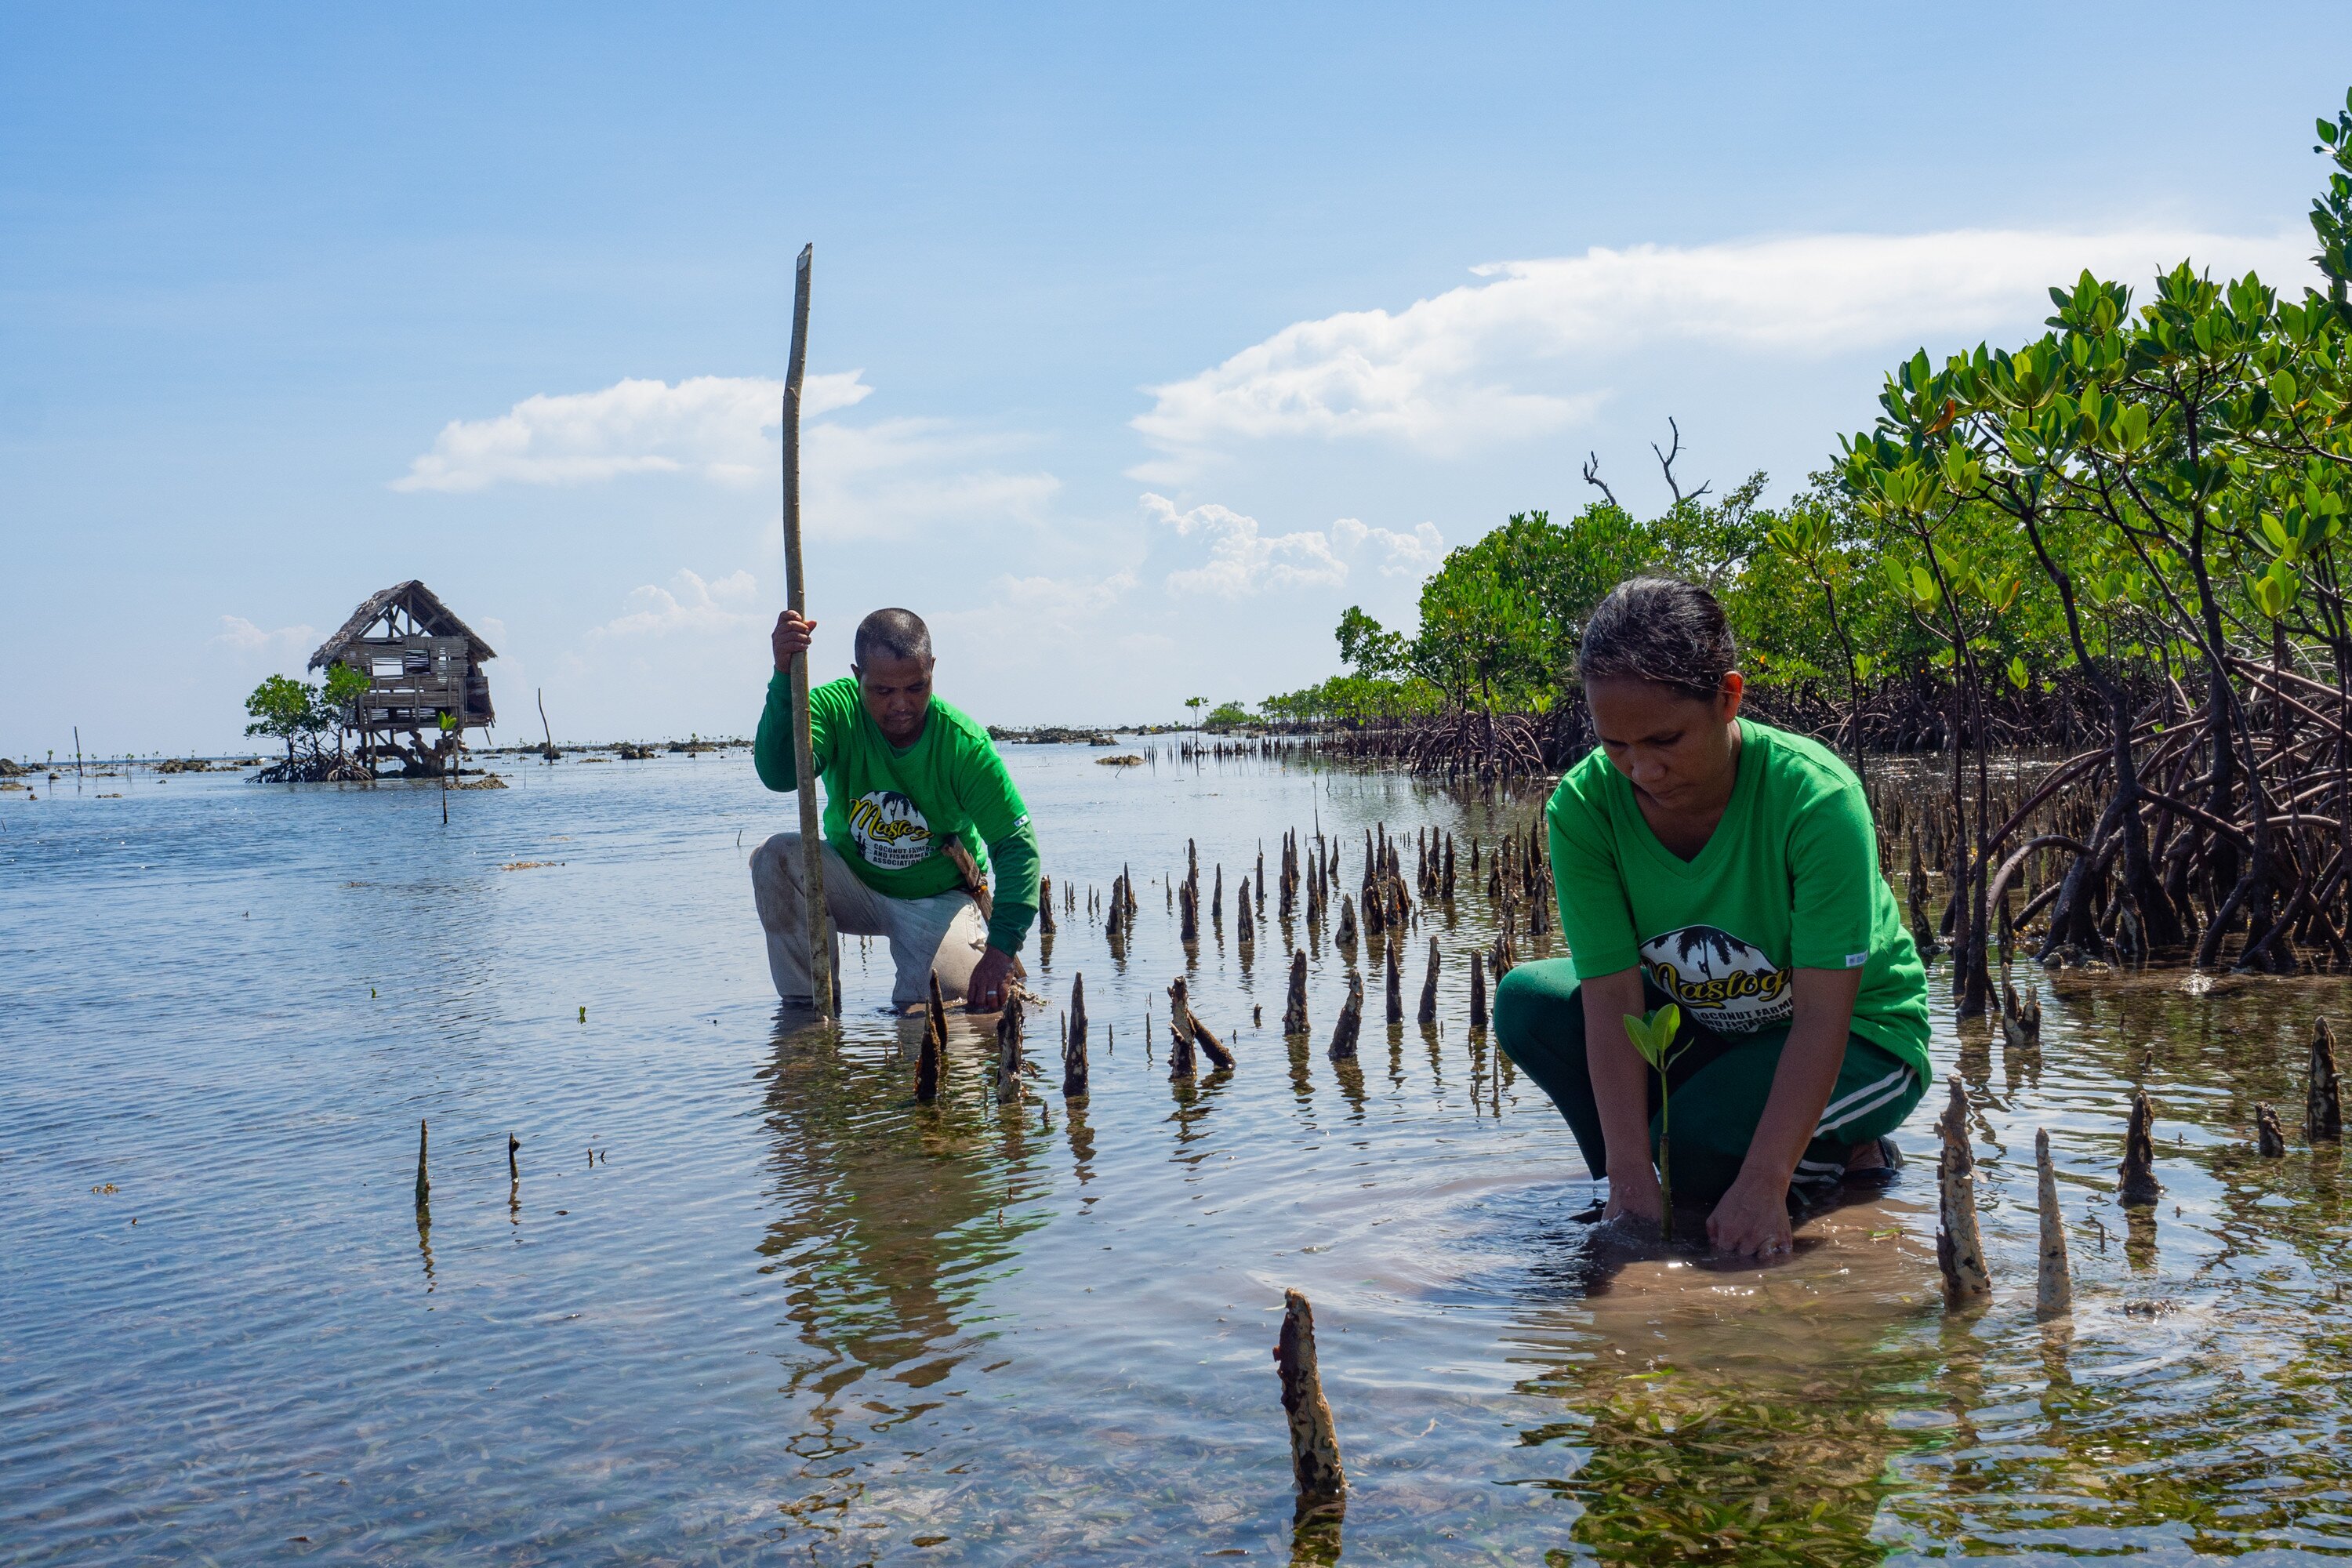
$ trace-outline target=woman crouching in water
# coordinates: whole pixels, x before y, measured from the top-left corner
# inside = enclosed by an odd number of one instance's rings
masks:
[[[1721,1250],[1769,1258],[1790,1250],[1791,1193],[1898,1161],[1888,1134],[1922,1098],[1930,1077],[1925,971],[1880,868],[1868,799],[1853,772],[1822,743],[1739,717],[1744,685],[1724,610],[1704,588],[1647,576],[1619,584],[1591,616],[1578,665],[1600,745],[1564,777],[1546,810],[1561,926],[1571,956],[1514,966],[1498,989],[1495,1012],[1499,1045],[1559,1106],[1591,1171],[1610,1182],[1605,1215],[1661,1219],[1659,1079],[1634,1047],[1624,1022],[1674,1002],[1683,1020],[1671,1057],[1672,1173],[1676,1197],[1712,1204],[1706,1234]]]

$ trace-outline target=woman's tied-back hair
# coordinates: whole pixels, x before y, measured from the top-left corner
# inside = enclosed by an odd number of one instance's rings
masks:
[[[877,654],[898,659],[929,662],[934,657],[927,626],[914,612],[901,608],[881,608],[871,613],[859,623],[854,637],[854,658],[860,668],[869,668]]]
[[[1633,679],[1663,686],[1690,700],[1713,700],[1738,659],[1736,644],[1721,605],[1706,588],[1673,578],[1641,576],[1628,579],[1611,591],[1590,617],[1579,647],[1578,671],[1581,680]]]

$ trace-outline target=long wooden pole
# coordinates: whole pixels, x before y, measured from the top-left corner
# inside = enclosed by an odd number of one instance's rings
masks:
[[[803,885],[814,1004],[819,1017],[834,1018],[835,1008],[823,877],[822,842],[810,716],[809,652],[793,660],[792,679],[793,742],[803,858]],[[782,420],[783,539],[789,608],[797,616],[806,616],[800,502],[799,428],[810,305],[813,247],[806,244],[797,259],[792,341]]]

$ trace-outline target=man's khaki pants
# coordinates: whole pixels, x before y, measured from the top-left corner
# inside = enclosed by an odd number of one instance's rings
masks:
[[[830,917],[834,973],[839,975],[841,934],[886,937],[897,969],[891,1001],[901,1009],[928,1001],[929,981],[936,976],[945,1000],[963,998],[971,973],[987,948],[987,929],[972,899],[960,890],[913,900],[887,897],[866,885],[829,843],[822,847],[825,902]],[[754,851],[751,863],[756,906],[764,929],[772,976],[781,999],[805,1005],[814,999],[804,912],[803,869],[800,834],[772,836]]]

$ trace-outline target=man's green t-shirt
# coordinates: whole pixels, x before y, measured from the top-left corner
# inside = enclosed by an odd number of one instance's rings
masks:
[[[1546,812],[1562,929],[1579,974],[1597,977],[1638,966],[1695,1023],[1730,1036],[1787,1026],[1793,1017],[1793,969],[1862,970],[1852,1029],[1897,1056],[1930,1082],[1926,972],[1879,867],[1868,800],[1852,771],[1821,743],[1743,718],[1735,785],[1723,817],[1699,855],[1687,862],[1664,848],[1642,816],[1630,783],[1597,747],[1564,776]]]
[[[984,877],[993,850],[997,864],[989,942],[1008,954],[1019,952],[1037,910],[1040,862],[1026,808],[984,728],[934,695],[919,740],[902,752],[890,745],[866,710],[856,679],[845,678],[814,688],[810,695],[813,756],[824,785],[824,837],[867,885],[889,898],[928,898],[961,887],[961,874],[942,849],[950,837],[961,842]],[[773,674],[754,744],[754,766],[769,789],[789,792],[797,786],[792,740],[790,676]]]

